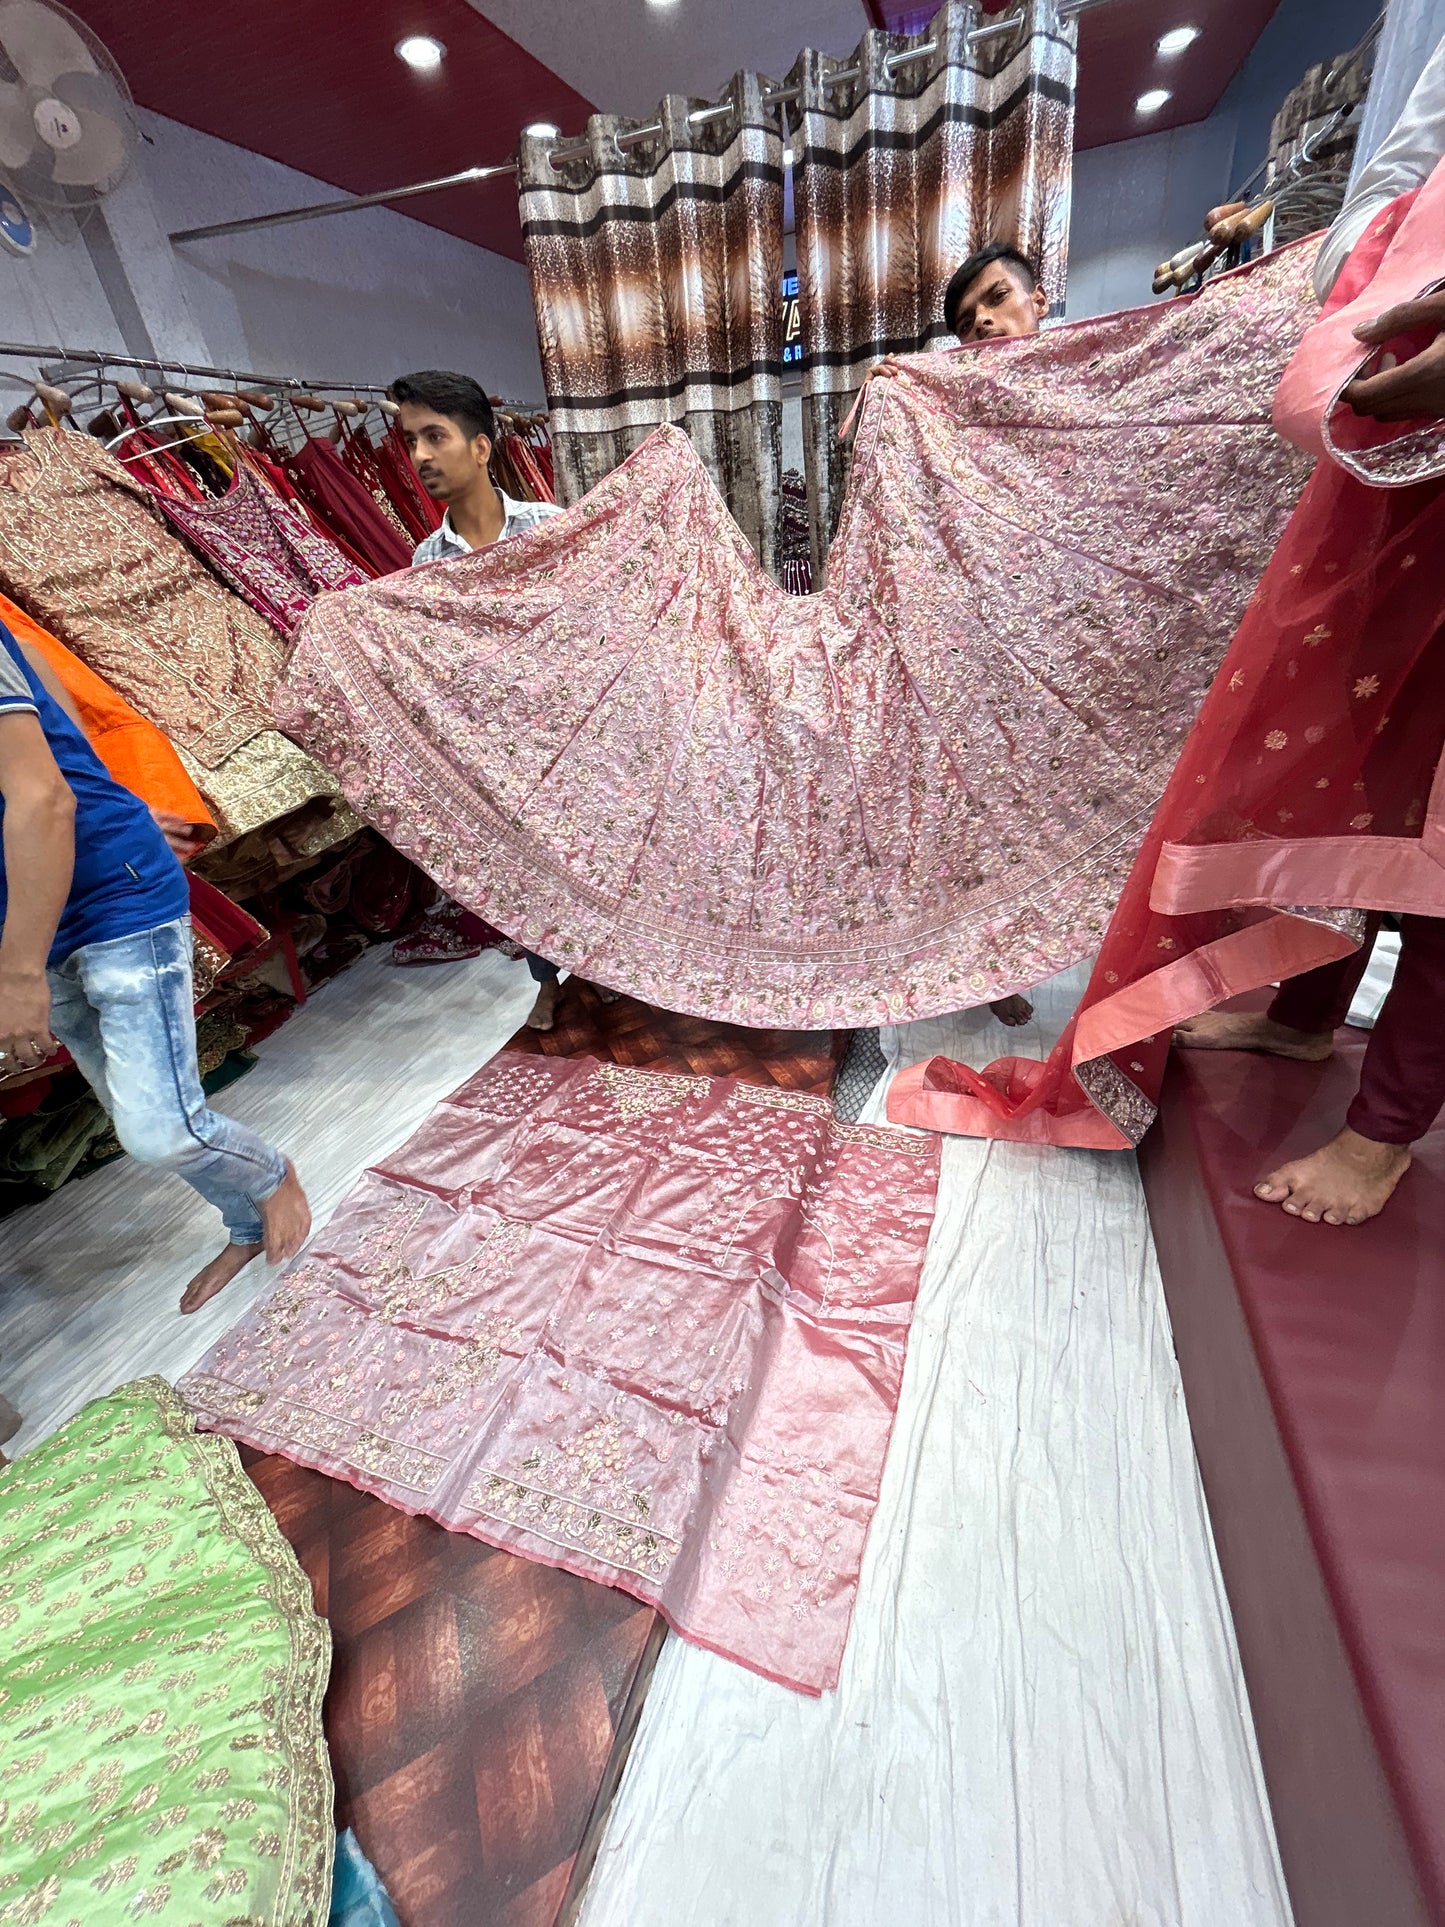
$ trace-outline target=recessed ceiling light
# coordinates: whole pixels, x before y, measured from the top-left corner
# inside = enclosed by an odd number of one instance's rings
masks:
[[[1159,54],[1168,57],[1177,55],[1185,51],[1199,36],[1201,30],[1192,26],[1181,26],[1164,34],[1157,42],[1157,50]]]
[[[648,0],[648,4],[655,8],[660,9],[669,8],[675,4],[675,0]]]
[[[525,135],[541,138],[552,138],[558,136],[560,132],[559,126],[549,123],[539,122],[527,125],[523,131]]]
[[[1168,89],[1151,89],[1137,98],[1136,111],[1143,115],[1150,115],[1161,109],[1172,96]]]
[[[396,55],[416,72],[434,72],[440,67],[446,51],[444,44],[429,35],[411,35],[398,42],[395,48]]]

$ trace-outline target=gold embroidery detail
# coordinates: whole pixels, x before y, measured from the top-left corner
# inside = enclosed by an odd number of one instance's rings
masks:
[[[711,1079],[656,1072],[601,1062],[597,1067],[597,1078],[613,1107],[624,1120],[630,1122],[676,1106],[690,1098],[701,1097],[708,1090]]]
[[[623,1431],[616,1417],[600,1418],[573,1439],[534,1452],[516,1468],[483,1469],[467,1488],[465,1503],[484,1516],[506,1522],[540,1538],[587,1553],[602,1562],[655,1580],[665,1577],[680,1548],[680,1542],[649,1523],[651,1500],[646,1489],[629,1483],[622,1472]]]

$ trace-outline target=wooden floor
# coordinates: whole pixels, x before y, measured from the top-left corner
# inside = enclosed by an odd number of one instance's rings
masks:
[[[592,985],[570,978],[562,985],[554,1030],[544,1034],[521,1028],[509,1047],[553,1056],[592,1055],[632,1067],[724,1077],[826,1095],[847,1047],[849,1032],[756,1030],[659,1010],[625,996],[605,1005]]]
[[[324,1715],[337,1782],[337,1826],[351,1825],[394,1899],[403,1927],[554,1927],[576,1911],[665,1630],[661,1617],[628,1595],[494,1549],[280,1458],[242,1447],[242,1457],[313,1583],[318,1608],[331,1624],[335,1659]],[[565,983],[553,1033],[518,1032],[512,1046],[550,1055],[591,1055],[632,1066],[717,1075],[826,1095],[847,1038],[833,1033],[758,1032],[660,1012],[626,998],[606,1006],[589,984]]]
[[[564,1912],[574,1875],[579,1891],[664,1630],[657,1614],[625,1594],[501,1552],[286,1460],[241,1447],[242,1458],[313,1584],[317,1608],[330,1621],[334,1658],[324,1717],[337,1785],[337,1827],[352,1826],[391,1894],[404,1927],[550,1927]]]

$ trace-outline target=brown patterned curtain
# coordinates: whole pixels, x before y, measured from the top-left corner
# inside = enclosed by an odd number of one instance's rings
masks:
[[[588,120],[587,156],[553,167],[553,142],[528,135],[519,148],[521,213],[549,406],[559,501],[575,502],[665,421],[685,429],[744,533],[766,567],[774,567],[781,469],[781,301],[783,198],[781,116],[764,106],[759,76],[739,75],[728,92],[729,114],[696,123],[689,115],[705,103],[669,96],[655,117],[662,132],[634,145],[617,142],[642,124],[603,114]]]
[[[805,50],[789,78],[803,89],[790,113],[795,129],[794,206],[804,352],[804,444],[817,583],[841,507],[848,455],[837,436],[869,367],[885,355],[917,352],[950,344],[941,305],[952,272],[971,250],[993,240],[1012,241],[1039,264],[1054,314],[1063,311],[1071,189],[1076,28],[1059,20],[1053,0],[1027,0],[1025,19],[1016,29],[969,46],[969,35],[986,23],[976,6],[949,0],[924,31],[911,37],[869,31],[853,54],[839,59]],[[935,50],[924,59],[904,63],[892,58],[932,42]]]

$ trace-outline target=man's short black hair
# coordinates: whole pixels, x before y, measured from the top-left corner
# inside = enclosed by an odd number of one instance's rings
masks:
[[[491,401],[479,383],[466,374],[443,370],[424,370],[398,378],[387,389],[388,398],[397,403],[412,403],[426,407],[455,421],[470,440],[478,435],[485,435],[491,443],[496,441],[496,421]]]
[[[972,253],[957,269],[948,284],[944,297],[944,320],[950,332],[955,332],[958,312],[971,285],[991,266],[1001,263],[1016,270],[1026,281],[1030,293],[1038,286],[1038,273],[1032,261],[1011,243],[992,242]]]

